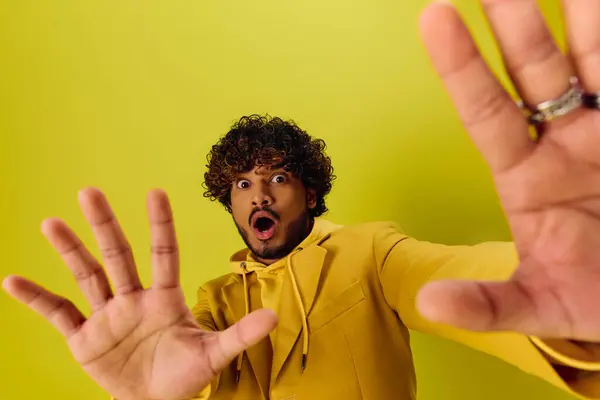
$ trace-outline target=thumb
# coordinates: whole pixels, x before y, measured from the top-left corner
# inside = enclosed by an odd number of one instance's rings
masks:
[[[452,280],[431,282],[423,287],[418,294],[416,301],[418,311],[427,319],[433,322],[443,323],[463,329],[474,331],[517,331],[528,334],[536,334],[539,330],[539,322],[536,317],[536,309],[531,293],[523,283],[514,279],[506,282],[460,281]]]
[[[249,314],[233,325],[216,335],[217,339],[214,346],[208,348],[208,355],[212,368],[216,373],[226,367],[237,355],[246,349],[258,343],[274,329],[277,323],[277,315],[273,310],[267,309],[260,309]]]

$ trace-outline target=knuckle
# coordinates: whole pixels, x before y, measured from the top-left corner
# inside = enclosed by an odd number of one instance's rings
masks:
[[[80,283],[91,279],[100,275],[104,270],[97,264],[90,268],[78,268],[73,271],[73,275],[77,282]]]
[[[552,38],[546,30],[536,30],[533,34],[529,35],[521,44],[513,49],[511,56],[507,62],[507,67],[515,73],[518,73],[532,66],[544,64],[561,54]]]
[[[477,287],[480,293],[487,306],[489,318],[487,319],[485,328],[490,329],[497,325],[500,315],[500,311],[494,297],[485,284],[479,283],[478,282]]]
[[[64,258],[64,256],[68,256],[72,254],[77,253],[81,251],[83,247],[83,245],[81,242],[77,242],[65,249],[59,250],[59,252]]]
[[[117,258],[126,257],[131,255],[132,253],[131,247],[127,245],[112,247],[101,249],[101,253],[103,258],[107,260],[113,260]]]
[[[48,320],[53,318],[61,312],[65,312],[75,308],[74,304],[69,300],[65,298],[61,297],[57,298],[56,302],[53,308],[48,312],[47,316]]]
[[[236,340],[241,344],[243,348],[247,348],[249,344],[245,337],[242,327],[240,323],[235,324],[235,332]]]
[[[115,291],[120,295],[124,295],[136,292],[141,289],[141,285],[135,282],[126,282],[115,286]]]
[[[508,105],[511,103],[505,91],[497,90],[483,92],[476,102],[475,101],[466,106],[462,113],[462,119],[466,129],[475,129],[480,125],[488,122],[493,118],[500,118],[505,115],[505,112],[508,111]]]
[[[172,255],[178,253],[178,247],[175,245],[153,245],[151,248],[151,252],[156,255]]]
[[[101,227],[112,224],[116,221],[114,215],[110,214],[101,219],[93,220],[90,221],[90,225],[94,227]]]

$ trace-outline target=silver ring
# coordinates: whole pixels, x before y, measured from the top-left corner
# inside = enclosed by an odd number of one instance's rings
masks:
[[[518,100],[517,104],[523,111],[524,115],[530,125],[539,125],[553,120],[566,115],[580,108],[584,105],[584,93],[580,85],[577,77],[570,77],[570,84],[571,86],[568,91],[558,98],[544,102],[534,107],[526,106],[522,100]]]

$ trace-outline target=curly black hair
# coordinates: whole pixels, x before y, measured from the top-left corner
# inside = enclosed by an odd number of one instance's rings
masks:
[[[317,217],[328,211],[325,202],[325,197],[331,190],[335,178],[330,158],[325,153],[326,145],[323,140],[311,137],[307,132],[301,129],[292,121],[285,121],[280,118],[254,114],[241,118],[231,126],[230,131],[214,145],[207,157],[207,170],[204,175],[204,196],[213,201],[218,200],[231,214],[231,190],[236,174],[247,172],[256,166],[269,166],[273,168],[282,168],[298,177],[307,189],[314,189],[317,200],[316,207],[310,210],[311,217]]]

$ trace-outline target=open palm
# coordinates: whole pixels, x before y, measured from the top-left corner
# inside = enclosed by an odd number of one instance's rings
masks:
[[[274,313],[268,310],[258,310],[223,332],[201,330],[187,306],[179,282],[179,259],[171,210],[166,195],[158,190],[149,193],[148,205],[152,242],[153,286],[147,289],[142,288],[130,247],[103,194],[94,188],[81,191],[80,200],[84,214],[92,227],[103,257],[105,267],[112,280],[113,292],[104,269],[94,258],[70,229],[61,220],[53,219],[43,221],[42,230],[70,268],[92,309],[92,313],[87,319],[72,303],[21,277],[13,276],[4,279],[3,286],[10,294],[44,316],[64,335],[75,358],[95,381],[117,399],[186,399],[199,392],[241,351],[259,341],[274,328],[276,321]]]
[[[514,275],[507,282],[435,282],[424,288],[419,297],[421,312],[431,319],[468,329],[485,331],[508,330],[532,335],[600,342],[600,291],[597,286],[600,281],[600,114],[598,110],[581,108],[541,126],[537,140],[530,140],[528,124],[520,109],[494,76],[477,50],[473,40],[455,9],[447,5],[436,4],[426,9],[421,21],[423,37],[434,65],[446,87],[471,138],[488,163],[518,251],[520,263]],[[546,101],[556,99],[568,91],[572,77],[577,77],[582,89],[590,95],[600,91],[600,3],[596,0],[562,0],[568,35],[569,56],[562,53],[555,43],[534,0],[481,0],[501,50],[509,76],[526,104],[535,106]]]

